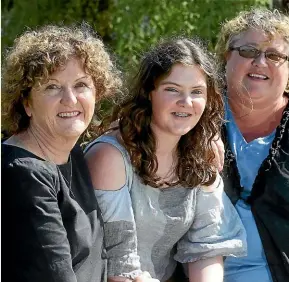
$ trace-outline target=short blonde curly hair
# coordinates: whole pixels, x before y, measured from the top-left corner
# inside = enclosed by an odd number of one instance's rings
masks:
[[[67,61],[73,57],[80,59],[86,72],[92,76],[96,90],[97,100],[103,97],[113,94],[119,90],[121,86],[120,72],[117,70],[102,41],[96,34],[88,24],[84,23],[79,26],[73,26],[69,27],[52,25],[47,25],[34,30],[28,30],[15,40],[12,48],[7,53],[5,57],[2,72],[2,127],[8,135],[16,134],[26,130],[29,126],[30,119],[27,115],[24,109],[23,102],[29,95],[31,88],[36,85],[45,82],[53,72],[66,65]]]
[[[228,51],[232,44],[242,32],[251,29],[255,29],[264,31],[268,35],[273,37],[279,35],[284,38],[285,41],[289,43],[289,17],[281,13],[277,10],[271,11],[267,9],[254,8],[249,11],[243,11],[239,13],[236,17],[224,23],[221,28],[215,49],[216,53],[220,60],[223,66],[227,63],[225,58]]]

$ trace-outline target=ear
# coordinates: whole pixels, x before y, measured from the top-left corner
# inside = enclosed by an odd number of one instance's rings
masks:
[[[23,106],[27,115],[27,116],[31,117],[32,115],[31,105],[28,98],[27,98],[23,100]]]
[[[231,53],[229,49],[227,52],[226,50],[226,53],[224,54],[224,58],[227,62],[229,60],[232,54],[232,51]]]
[[[153,90],[149,93],[148,97],[149,101],[152,101],[152,97],[154,90]]]

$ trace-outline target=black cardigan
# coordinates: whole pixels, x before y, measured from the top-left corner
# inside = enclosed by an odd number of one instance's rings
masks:
[[[279,126],[277,127],[275,136],[268,156],[261,165],[252,188],[251,194],[248,199],[261,238],[273,281],[276,282],[289,282],[289,102],[285,109]],[[240,184],[240,177],[237,168],[235,158],[226,139],[226,130],[224,126],[223,135],[225,146],[225,163],[222,175],[224,182],[226,193],[234,204],[238,201],[241,192],[243,188]]]

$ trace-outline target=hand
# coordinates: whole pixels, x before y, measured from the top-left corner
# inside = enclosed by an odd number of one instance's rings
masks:
[[[155,279],[151,278],[151,275],[147,272],[143,272],[142,275],[138,276],[137,278],[132,281],[133,282],[161,282],[157,279]],[[124,282],[128,282],[132,280],[127,280]]]
[[[219,172],[222,171],[224,164],[224,155],[225,153],[224,144],[220,137],[221,136],[215,136],[212,141],[212,146],[215,156],[214,163],[217,168]]]

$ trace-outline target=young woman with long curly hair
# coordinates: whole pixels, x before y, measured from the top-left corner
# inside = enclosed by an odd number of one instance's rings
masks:
[[[237,256],[245,253],[245,234],[239,218],[231,203],[223,192],[223,183],[214,164],[214,153],[211,143],[214,137],[220,132],[223,112],[223,103],[219,89],[219,75],[213,59],[198,40],[180,37],[163,41],[146,53],[141,61],[139,70],[129,93],[129,97],[116,107],[108,124],[117,120],[118,126],[90,143],[86,149],[86,158],[92,178],[95,191],[104,219],[105,244],[108,258],[108,276],[110,281],[122,281],[127,278],[132,279],[143,271],[148,271],[152,277],[164,282],[172,278],[177,262],[189,263],[188,274],[191,281],[222,281],[222,256],[233,255]]]

